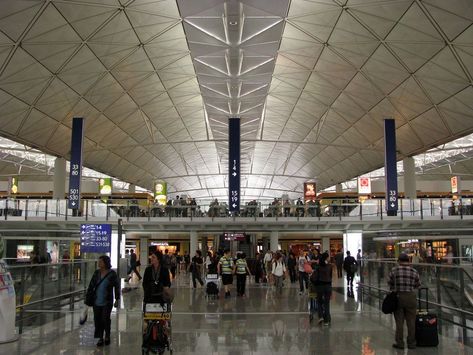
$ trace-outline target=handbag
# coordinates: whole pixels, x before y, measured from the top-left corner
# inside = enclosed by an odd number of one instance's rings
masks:
[[[382,303],[382,311],[384,314],[388,314],[392,313],[397,309],[398,305],[398,296],[396,292],[389,292],[385,297]]]
[[[107,275],[106,275],[92,288],[89,287],[87,290],[84,303],[85,303],[85,305],[92,307],[93,305],[94,307],[96,295],[96,290],[101,283],[112,273],[108,271]]]
[[[304,269],[304,272],[309,274],[313,272],[313,269],[310,263],[309,262],[305,262],[303,265]]]

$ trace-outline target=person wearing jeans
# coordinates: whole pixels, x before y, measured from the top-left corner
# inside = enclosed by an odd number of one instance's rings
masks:
[[[94,337],[99,339],[97,346],[100,347],[110,344],[111,322],[111,312],[113,306],[118,307],[120,296],[120,283],[117,275],[115,271],[111,270],[111,264],[110,257],[103,255],[99,257],[98,264],[98,269],[94,273],[88,287],[88,293],[92,291],[94,294],[93,310],[94,314],[94,324],[95,326]],[[115,305],[114,302],[114,295],[115,297]]]
[[[388,284],[391,291],[395,291],[398,296],[398,304],[397,308],[394,312],[394,316],[396,323],[395,342],[392,346],[397,349],[404,349],[404,338],[403,333],[405,320],[408,332],[407,339],[407,345],[409,349],[416,349],[415,329],[416,309],[416,289],[420,287],[420,282],[419,273],[410,265],[409,256],[403,252],[398,259],[399,265],[394,267],[389,274]]]
[[[282,293],[283,283],[284,276],[286,272],[286,267],[283,261],[282,256],[279,252],[277,252],[275,258],[275,259],[272,265],[272,273],[274,280],[274,284],[277,292],[281,294]]]
[[[299,294],[301,296],[304,291],[304,285],[306,290],[308,287],[308,276],[304,269],[304,264],[308,262],[307,255],[305,251],[304,254],[299,256],[298,261],[299,282],[300,289]]]

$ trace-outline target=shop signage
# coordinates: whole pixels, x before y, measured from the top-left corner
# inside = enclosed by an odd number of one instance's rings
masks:
[[[111,252],[111,240],[112,228],[111,224],[82,224],[80,233],[81,241],[81,252],[96,253],[102,253],[102,254]]]
[[[80,207],[81,176],[82,164],[82,157],[83,135],[83,125],[84,119],[81,117],[74,117],[72,124],[71,151],[70,167],[69,184],[69,194],[68,207],[71,209],[79,209]]]
[[[384,122],[385,144],[385,170],[386,192],[386,208],[388,215],[396,215],[398,208],[398,193],[397,172],[396,139],[395,131],[396,129],[394,119],[385,119]]]
[[[235,233],[224,233],[223,236],[225,240],[230,241],[245,241],[246,239],[246,234],[242,232],[237,232]]]
[[[18,193],[19,192],[18,187],[18,177],[10,177],[8,180],[8,194],[10,195],[14,195]]]
[[[112,193],[112,179],[110,178],[100,178],[99,181],[99,194],[102,195],[111,195]]]
[[[304,182],[304,202],[306,202],[314,200],[316,197],[316,183],[314,182]]]
[[[159,182],[155,182],[154,189],[154,200],[161,206],[165,206],[167,202],[167,183],[162,181],[157,181]]]
[[[457,194],[461,193],[460,182],[460,177],[456,176],[452,176],[454,177],[451,177],[451,191],[453,194]]]
[[[228,166],[229,170],[229,212],[239,212],[240,208],[240,118],[229,118],[229,162]]]
[[[369,177],[359,177],[358,180],[358,193],[361,194],[370,194],[371,192],[371,182]]]

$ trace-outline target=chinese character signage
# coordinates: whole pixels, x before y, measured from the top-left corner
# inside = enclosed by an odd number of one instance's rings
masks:
[[[69,183],[69,194],[68,207],[71,209],[80,209],[80,195],[81,181],[82,159],[83,133],[83,125],[84,119],[81,117],[74,117],[72,125],[71,150],[70,168]]]
[[[454,194],[459,194],[461,193],[460,182],[460,177],[456,176],[452,176],[454,177],[451,177],[451,192]]]
[[[102,195],[111,195],[112,193],[112,179],[110,178],[100,178],[99,181],[99,194]]]
[[[240,118],[229,118],[229,165],[228,163],[229,170],[229,212],[238,212],[240,209]]]
[[[359,177],[358,180],[358,193],[361,194],[370,194],[371,192],[371,182],[369,177]]]
[[[386,210],[388,215],[394,216],[397,214],[398,206],[398,194],[397,171],[396,141],[395,131],[396,129],[394,119],[384,119],[385,141],[385,170],[386,192]]]
[[[304,202],[315,200],[316,194],[316,183],[314,182],[305,182],[304,185]]]
[[[80,233],[81,241],[81,253],[85,252],[90,253],[101,253],[103,254],[111,252],[111,240],[112,228],[111,224],[82,224]]]
[[[154,188],[154,200],[161,206],[165,206],[167,202],[167,183],[162,181],[159,181],[155,183]]]

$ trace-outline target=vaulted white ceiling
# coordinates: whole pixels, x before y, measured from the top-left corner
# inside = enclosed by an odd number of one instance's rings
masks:
[[[0,135],[66,158],[69,154],[72,116],[86,117],[84,164],[88,167],[136,184],[151,188],[153,180],[164,179],[177,194],[185,192],[195,197],[225,197],[227,193],[227,118],[234,115],[242,118],[242,195],[247,198],[268,197],[299,193],[305,180],[316,180],[321,189],[383,166],[383,117],[396,118],[399,158],[418,153],[473,131],[473,2],[469,0],[183,0],[49,0],[1,0],[0,5]]]

